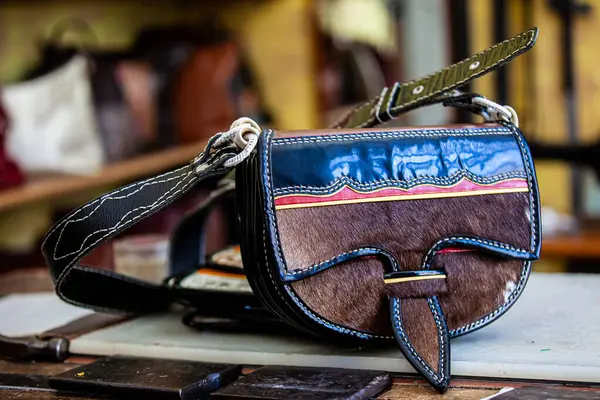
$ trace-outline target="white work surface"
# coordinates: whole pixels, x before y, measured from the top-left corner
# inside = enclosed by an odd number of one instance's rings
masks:
[[[480,330],[452,340],[451,344],[452,372],[454,376],[469,376],[592,382],[600,382],[600,276],[585,275],[533,274],[521,297],[509,311],[495,322]],[[253,365],[299,365],[373,369],[403,372],[415,372],[395,347],[375,352],[356,349],[343,349],[322,345],[315,341],[265,335],[204,333],[183,326],[179,314],[138,319],[82,336],[71,343],[71,351],[76,354],[103,355],[123,354],[136,356],[174,358]]]

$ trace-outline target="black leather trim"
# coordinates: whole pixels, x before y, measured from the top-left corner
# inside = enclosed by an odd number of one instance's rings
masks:
[[[169,270],[171,274],[180,274],[207,263],[206,246],[206,230],[208,219],[211,213],[219,204],[235,194],[235,186],[233,181],[228,181],[222,180],[216,189],[211,192],[206,200],[195,209],[186,214],[177,225],[170,236],[169,261]]]

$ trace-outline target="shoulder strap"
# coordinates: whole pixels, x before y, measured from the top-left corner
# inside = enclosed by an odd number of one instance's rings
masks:
[[[173,171],[128,185],[99,197],[74,210],[54,225],[44,239],[41,249],[52,276],[58,296],[69,303],[103,312],[122,313],[134,313],[153,312],[168,307],[171,301],[166,288],[148,283],[106,270],[90,268],[79,264],[82,258],[99,246],[143,219],[166,207],[204,179],[225,175],[253,151],[261,129],[249,118],[241,118],[233,123],[229,131],[217,134],[209,140],[204,151],[187,165]],[[534,28],[429,76],[384,90],[381,95],[357,109],[341,122],[337,127],[365,127],[393,118],[402,112],[429,104],[447,100],[444,94],[508,62],[531,48],[536,40],[538,30]]]
[[[385,87],[380,95],[351,111],[332,127],[335,128],[361,128],[370,127],[387,122],[406,112],[425,105],[446,102],[456,94],[461,95],[456,89],[504,65],[533,47],[538,37],[538,28],[532,28],[507,40],[499,43],[460,62],[421,78],[404,83],[396,83],[391,87]]]
[[[58,296],[69,303],[103,312],[115,312],[138,313],[155,311],[169,306],[170,300],[164,288],[106,270],[90,268],[77,263],[90,252],[121,232],[167,206],[187,192],[198,183],[210,177],[223,175],[234,167],[230,162],[240,155],[240,148],[230,142],[233,136],[229,132],[217,134],[209,140],[204,152],[187,165],[176,170],[128,185],[99,197],[71,212],[52,227],[44,239],[41,249],[52,276]],[[256,138],[253,145],[250,140],[247,146],[254,146]]]
[[[235,180],[224,178],[217,185],[217,187],[209,194],[208,198],[197,207],[183,217],[175,227],[170,235],[169,264],[172,274],[177,275],[194,270],[194,271],[208,262],[206,248],[206,231],[209,218],[214,210],[220,205],[224,203],[228,204],[232,208],[232,204],[228,200],[234,196],[235,192]]]

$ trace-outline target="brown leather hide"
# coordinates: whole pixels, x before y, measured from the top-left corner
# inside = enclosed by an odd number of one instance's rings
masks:
[[[436,325],[426,298],[421,298],[401,299],[401,310],[403,323],[405,327],[406,333],[417,353],[420,354],[431,368],[438,372],[439,354],[438,333]]]
[[[499,241],[524,249],[529,249],[530,235],[528,193],[515,193],[439,199],[353,204],[334,206],[278,210],[277,218],[282,248],[289,270],[302,270],[344,252],[366,246],[376,246],[386,249],[394,256],[403,270],[419,269],[426,251],[440,238],[452,235],[468,234]],[[429,290],[424,282],[416,291],[414,284],[403,289],[403,283],[386,288],[383,279],[384,270],[381,261],[373,258],[355,259],[336,266],[317,275],[291,284],[299,296],[313,310],[332,322],[362,331],[391,336],[386,289],[401,297],[413,296],[427,290],[438,296],[447,319],[449,330],[457,329],[488,314],[505,302],[505,296],[518,283],[524,262],[504,259],[474,251],[436,255],[432,268],[444,268],[448,275],[445,286],[431,283]]]
[[[183,143],[192,143],[211,136],[216,132],[226,130],[237,116],[234,102],[229,87],[231,81],[239,64],[239,54],[237,46],[233,43],[228,42],[202,48],[195,52],[181,69],[174,97],[174,112],[177,119],[177,130],[178,140]]]

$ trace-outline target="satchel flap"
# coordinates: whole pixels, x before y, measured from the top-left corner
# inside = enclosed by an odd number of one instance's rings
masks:
[[[430,128],[381,130],[320,131],[318,135],[303,135],[264,133],[259,144],[259,159],[266,219],[265,246],[272,250],[280,278],[291,298],[310,318],[331,329],[365,338],[396,338],[407,359],[438,388],[446,388],[449,375],[449,347],[445,345],[450,337],[466,333],[490,323],[514,303],[526,283],[531,261],[539,257],[539,201],[532,160],[521,133],[512,124],[485,124]],[[430,332],[418,335],[426,327]],[[406,313],[402,309],[420,311]]]

